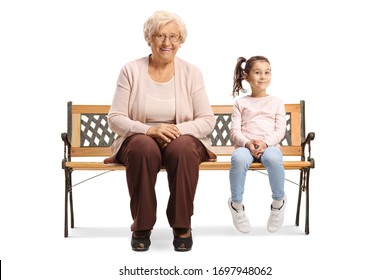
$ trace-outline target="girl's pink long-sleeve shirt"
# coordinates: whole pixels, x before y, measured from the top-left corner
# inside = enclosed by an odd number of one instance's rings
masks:
[[[234,103],[232,115],[231,137],[234,142],[236,147],[244,147],[247,142],[251,140],[262,140],[269,146],[279,146],[279,144],[285,135],[286,125],[286,116],[284,103],[278,98],[274,96],[256,97],[245,96],[238,99]]]

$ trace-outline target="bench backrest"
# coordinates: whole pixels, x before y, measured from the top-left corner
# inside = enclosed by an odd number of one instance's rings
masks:
[[[116,133],[112,132],[108,125],[107,115],[111,105],[75,105],[68,101],[68,139],[71,144],[70,157],[92,157],[96,156],[103,157],[110,155],[109,147],[115,139]],[[280,144],[284,156],[302,156],[302,150],[301,144],[305,136],[305,104],[303,100],[296,104],[285,104],[287,124],[286,125],[286,133],[284,138]],[[234,144],[230,138],[230,125],[231,121],[232,105],[213,105],[212,108],[216,118],[216,124],[214,130],[209,136],[211,138],[213,151],[222,156],[230,156],[234,148]]]

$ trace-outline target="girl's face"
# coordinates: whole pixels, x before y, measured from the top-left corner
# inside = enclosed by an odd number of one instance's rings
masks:
[[[271,70],[270,65],[268,62],[259,60],[254,62],[251,69],[248,74],[245,75],[245,80],[250,84],[252,91],[252,93],[256,94],[257,93],[264,93],[265,95],[266,89],[269,85],[271,81]]]

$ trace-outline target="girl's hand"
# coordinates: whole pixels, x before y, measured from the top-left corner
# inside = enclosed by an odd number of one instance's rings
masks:
[[[253,140],[250,141],[248,141],[245,145],[245,147],[249,149],[251,154],[254,158],[259,158],[261,155],[261,151],[259,149],[257,145],[256,146]]]
[[[266,143],[260,140],[250,140],[252,141],[248,141],[245,146],[246,147],[250,150],[252,156],[256,158],[259,158],[268,146]]]
[[[264,141],[260,140],[253,140],[253,142],[256,148],[256,145],[260,150],[261,152],[265,152],[264,151],[268,146]]]

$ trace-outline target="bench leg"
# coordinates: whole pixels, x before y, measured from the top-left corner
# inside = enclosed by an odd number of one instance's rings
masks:
[[[72,193],[73,195],[72,188],[72,178],[70,173],[70,175],[69,196],[70,210],[71,226],[71,228],[74,228],[74,219],[73,202],[73,197]]]
[[[309,235],[309,175],[310,169],[306,168],[300,171],[300,181],[298,194],[298,198],[296,216],[296,220],[295,222],[296,226],[299,226],[300,213],[300,209],[302,196],[302,192],[306,192],[306,201],[305,222],[305,233]]]
[[[301,170],[300,173],[300,180],[298,192],[297,210],[296,211],[296,220],[295,222],[296,226],[299,226],[300,212],[301,200],[303,188],[302,186],[303,184],[303,170]]]
[[[305,227],[305,233],[308,234],[310,233],[309,226],[309,182],[310,168],[307,169],[306,187],[306,210]]]
[[[65,207],[64,212],[64,237],[68,237],[68,196],[69,176],[68,172],[70,172],[66,169],[64,169],[65,177],[65,199],[64,203]]]
[[[73,229],[74,225],[73,202],[72,193],[72,185],[71,174],[71,170],[65,169],[64,168],[65,174],[65,195],[64,224],[64,237],[68,237],[68,203],[70,207],[70,210],[71,226]]]

